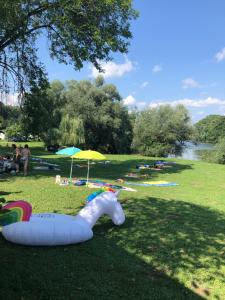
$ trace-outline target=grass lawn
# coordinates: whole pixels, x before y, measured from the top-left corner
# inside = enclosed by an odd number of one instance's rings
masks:
[[[126,223],[120,227],[113,226],[110,220],[106,217],[101,218],[94,228],[94,239],[78,245],[55,247],[26,247],[8,243],[0,234],[0,299],[27,300],[34,299],[137,299],[145,300],[163,299],[179,300],[186,299],[224,299],[225,289],[225,166],[184,160],[172,160],[177,162],[173,167],[158,171],[140,171],[150,175],[150,180],[164,180],[180,183],[177,187],[134,187],[138,192],[120,192],[119,198],[126,215]],[[94,191],[85,187],[61,186],[55,184],[55,175],[69,176],[70,158],[63,157],[48,153],[42,147],[41,143],[31,143],[31,155],[42,157],[49,161],[60,165],[61,171],[32,171],[33,161],[28,177],[8,175],[0,175],[0,185],[1,196],[8,200],[25,199],[32,204],[34,212],[57,212],[75,215],[84,204],[87,195]],[[129,172],[134,172],[137,163],[152,163],[156,159],[132,155],[107,155],[107,159],[111,160],[111,164],[105,166],[100,164],[92,165],[90,171],[91,178],[111,182]],[[85,178],[86,168],[73,168],[74,177]],[[8,152],[5,142],[0,143],[0,153]]]

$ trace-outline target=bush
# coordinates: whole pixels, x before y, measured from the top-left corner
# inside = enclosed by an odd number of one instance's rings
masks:
[[[25,139],[21,125],[17,124],[13,124],[8,127],[7,127],[5,132],[6,132],[7,139],[10,140],[17,141],[21,141],[21,139]]]
[[[223,139],[220,139],[218,143],[216,145],[214,155],[215,155],[215,159],[214,159],[216,163],[223,164],[225,164],[225,138],[221,138]]]
[[[209,151],[205,150],[201,150],[200,153],[201,158],[205,161],[212,163],[225,164],[225,138],[221,138],[217,144],[215,146],[215,150],[211,150]]]

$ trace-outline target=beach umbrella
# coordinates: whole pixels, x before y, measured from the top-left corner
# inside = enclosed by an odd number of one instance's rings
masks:
[[[57,155],[60,155],[71,156],[77,153],[81,152],[81,149],[74,147],[69,147],[62,149],[56,152]],[[73,160],[73,156],[72,158],[70,172],[70,182],[72,178]]]
[[[81,151],[71,156],[73,158],[80,159],[84,159],[88,160],[88,164],[87,177],[87,184],[88,186],[89,172],[89,161],[92,160],[104,160],[107,158],[104,155],[99,152],[90,150],[85,150],[87,151]]]

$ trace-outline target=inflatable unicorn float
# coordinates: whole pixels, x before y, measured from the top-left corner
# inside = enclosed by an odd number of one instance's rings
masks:
[[[120,225],[124,223],[125,217],[122,207],[117,198],[117,193],[109,191],[100,194],[86,204],[84,208],[75,216],[55,213],[43,213],[31,214],[32,208],[29,203],[21,200],[9,203],[2,208],[7,213],[0,215],[0,224],[3,225],[2,233],[6,240],[14,243],[31,246],[45,246],[66,245],[79,243],[87,241],[93,237],[93,233],[92,229],[98,219],[104,214],[108,215],[112,220],[115,225]],[[1,215],[5,218],[1,220]]]

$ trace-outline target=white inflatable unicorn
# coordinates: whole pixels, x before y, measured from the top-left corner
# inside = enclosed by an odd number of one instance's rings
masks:
[[[117,195],[112,192],[104,192],[90,202],[75,216],[66,215],[54,213],[48,213],[32,214],[29,221],[20,221],[3,227],[2,232],[3,235],[8,241],[19,244],[33,246],[43,246],[64,245],[80,243],[88,240],[93,237],[93,233],[92,229],[99,217],[100,217],[104,214],[108,215],[112,220],[115,225],[120,225],[124,223],[125,217],[123,210],[117,199]]]

